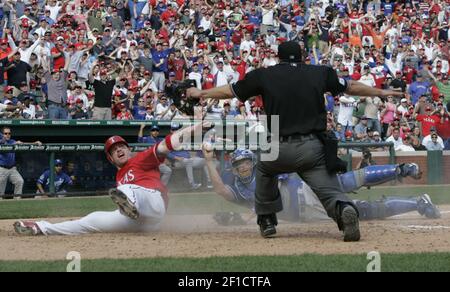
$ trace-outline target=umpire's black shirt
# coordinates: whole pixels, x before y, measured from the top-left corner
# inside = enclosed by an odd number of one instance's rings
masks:
[[[265,112],[268,117],[268,122],[269,130],[271,130],[270,115],[279,115],[280,125],[279,136],[287,136],[295,134],[307,134],[325,131],[327,122],[327,116],[324,99],[324,92],[331,92],[334,96],[345,91],[347,87],[347,82],[343,79],[338,77],[336,73],[332,68],[324,66],[318,66],[295,63],[283,63],[267,68],[263,68],[252,71],[247,74],[244,79],[231,86],[234,95],[243,102],[251,97],[261,95],[263,99]]]

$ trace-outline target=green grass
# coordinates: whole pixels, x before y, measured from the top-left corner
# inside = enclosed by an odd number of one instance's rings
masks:
[[[53,217],[80,217],[95,211],[111,211],[116,209],[116,205],[114,205],[109,197],[88,197],[90,198],[36,199],[12,200],[6,200],[0,201],[0,219],[46,218]],[[170,215],[174,211],[178,214],[212,214],[220,210],[242,212],[247,210],[229,202],[212,193],[206,193],[204,194],[187,194],[171,196],[168,211]]]
[[[116,260],[112,259],[86,260],[81,260],[81,271],[95,271],[99,272],[106,271],[123,271],[174,272],[276,272],[327,271],[340,272],[344,271],[359,272],[365,272],[369,263],[365,255],[322,255],[307,254],[296,256],[252,256],[230,257],[190,258],[161,258]],[[424,253],[420,254],[381,254],[381,271],[390,272],[399,271],[404,272],[433,271],[443,271],[450,272],[450,253]],[[62,272],[66,271],[67,261],[0,261],[0,272],[13,271],[57,271]]]
[[[0,201],[0,219],[42,218],[55,217],[80,217],[95,211],[113,211],[116,207],[108,197],[91,197],[89,198],[39,199],[13,200],[6,200]],[[174,195],[170,196],[169,214],[177,213],[178,214],[212,214],[218,211],[231,211],[240,212],[249,211],[244,208],[228,202],[214,193],[203,193],[201,194],[190,194]],[[446,185],[441,185],[437,186],[415,186],[387,187],[380,187],[369,189],[363,189],[357,194],[352,194],[351,197],[355,199],[368,200],[374,200],[379,198],[383,195],[408,196],[416,196],[424,193],[428,193],[436,204],[450,204],[450,186]]]

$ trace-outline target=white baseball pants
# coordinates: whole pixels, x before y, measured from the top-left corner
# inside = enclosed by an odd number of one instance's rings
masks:
[[[138,220],[134,220],[121,214],[119,210],[108,212],[94,212],[80,219],[76,220],[53,224],[45,221],[36,222],[41,231],[46,235],[76,235],[93,233],[150,232],[158,229],[166,211],[164,202],[160,192],[156,190],[144,188],[136,185],[129,185],[123,185],[118,187],[119,190],[126,194],[130,201],[134,203],[140,215]]]

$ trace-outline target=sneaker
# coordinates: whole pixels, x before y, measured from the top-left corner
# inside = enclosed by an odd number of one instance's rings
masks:
[[[437,219],[441,218],[441,214],[438,208],[432,203],[431,199],[428,194],[423,194],[425,195],[420,196],[418,200],[418,211],[422,216],[423,214],[426,218],[433,219]]]
[[[350,205],[347,205],[342,209],[341,218],[343,226],[344,237],[344,241],[347,242],[352,242],[359,241],[360,239],[359,221],[358,214],[354,207]]]
[[[119,208],[121,214],[135,220],[139,218],[139,214],[136,207],[134,203],[132,203],[129,199],[124,193],[119,190],[115,188],[109,190],[109,194],[112,200]]]
[[[207,189],[213,189],[213,186],[211,182],[208,182],[207,187]]]
[[[192,184],[191,185],[191,190],[195,190],[199,189],[202,185],[201,183],[194,183]]]
[[[34,236],[43,234],[36,223],[31,221],[17,221],[13,224],[15,232],[20,235]]]
[[[262,237],[267,238],[273,237],[276,233],[276,231],[277,219],[276,214],[269,214],[267,215],[258,215],[257,220],[257,222],[260,228],[260,233]]]
[[[406,177],[409,176],[417,180],[421,178],[422,176],[422,172],[420,169],[418,164],[414,163],[407,163],[399,165],[400,170],[401,170],[400,174],[402,177]]]

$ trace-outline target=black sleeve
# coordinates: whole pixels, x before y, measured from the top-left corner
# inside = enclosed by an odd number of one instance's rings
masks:
[[[236,83],[231,85],[231,88],[235,97],[237,97],[240,101],[244,102],[251,97],[256,96],[262,94],[262,89],[261,82],[259,76],[261,70],[257,69],[250,72],[246,75],[244,79],[239,81]]]
[[[31,72],[32,68],[27,62],[26,65],[27,72]]]
[[[331,92],[333,96],[335,96],[339,94],[344,92],[347,88],[347,82],[346,80],[342,78],[338,78],[336,71],[332,68],[330,67],[326,67],[326,91],[327,91]]]

